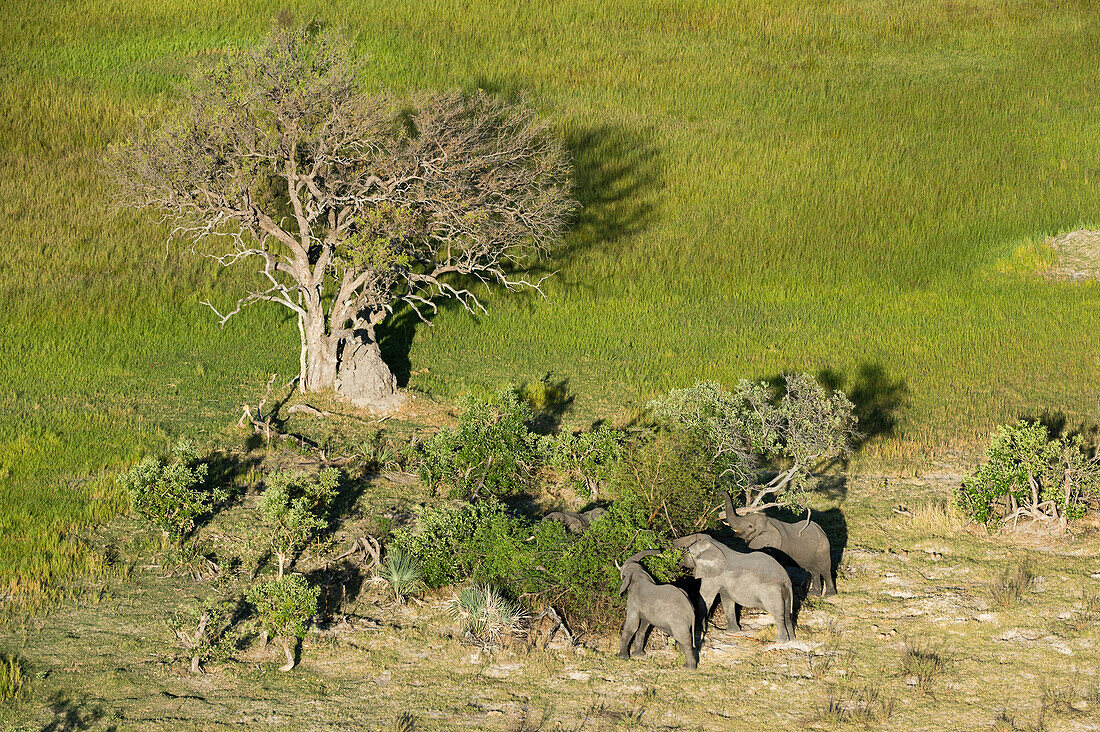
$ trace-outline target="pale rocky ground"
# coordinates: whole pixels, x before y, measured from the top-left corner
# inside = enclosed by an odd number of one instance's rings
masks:
[[[0,728],[24,730],[127,729],[597,729],[742,730],[866,728],[900,730],[1100,730],[1100,531],[1088,520],[1070,538],[1056,539],[1038,535],[993,536],[933,507],[947,498],[958,476],[943,474],[924,478],[865,476],[849,479],[846,494],[818,506],[842,511],[847,532],[836,597],[809,601],[799,612],[796,643],[775,647],[770,616],[747,613],[743,635],[708,629],[697,672],[684,671],[680,654],[655,634],[647,657],[624,662],[615,657],[617,638],[585,637],[575,649],[559,638],[548,648],[515,647],[489,654],[468,646],[443,610],[449,592],[403,607],[392,606],[368,584],[349,622],[310,633],[298,669],[280,674],[277,651],[254,649],[200,677],[191,676],[162,619],[165,609],[206,593],[209,586],[144,568],[110,584],[101,602],[61,609],[31,624],[2,631],[0,649],[20,653],[37,676],[30,700],[0,714]],[[1034,564],[1036,578],[1017,607],[999,607],[990,594],[990,581],[1024,560]],[[925,681],[903,664],[908,645],[941,658],[944,666]]]

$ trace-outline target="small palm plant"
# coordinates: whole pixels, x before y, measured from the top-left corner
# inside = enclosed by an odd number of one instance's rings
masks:
[[[486,650],[493,650],[505,633],[517,634],[522,632],[527,616],[520,606],[510,601],[490,585],[466,587],[450,601],[448,608],[453,617],[459,620],[465,630],[467,638],[475,645]]]
[[[423,590],[425,586],[422,580],[422,571],[416,559],[411,555],[395,547],[388,551],[384,560],[376,571],[377,575],[388,583],[398,604],[403,604],[407,597],[417,594]]]

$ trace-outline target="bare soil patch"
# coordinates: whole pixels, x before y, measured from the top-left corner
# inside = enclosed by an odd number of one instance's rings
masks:
[[[1054,262],[1049,273],[1053,277],[1072,281],[1095,280],[1100,279],[1100,231],[1084,229],[1074,231],[1059,235],[1051,240],[1054,256]]]

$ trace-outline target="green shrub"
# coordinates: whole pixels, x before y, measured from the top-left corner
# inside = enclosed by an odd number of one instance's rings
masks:
[[[529,552],[525,566],[522,586],[533,608],[541,610],[550,603],[563,612],[574,624],[593,630],[608,631],[621,622],[621,613],[626,601],[617,594],[621,581],[616,565],[638,551],[661,548],[663,532],[647,528],[646,515],[636,507],[615,503],[582,534],[570,535],[557,522],[545,522],[536,528],[533,541],[525,544]],[[679,574],[677,550],[668,550],[662,556],[645,559],[644,563],[658,583],[672,581]]]
[[[517,520],[507,515],[504,505],[493,497],[478,502],[457,504],[445,503],[427,507],[421,512],[415,525],[395,530],[391,545],[413,556],[419,562],[425,584],[434,588],[472,579],[476,582],[488,582],[514,576],[519,568],[523,529]]]
[[[196,518],[209,511],[215,502],[224,498],[223,492],[205,493],[202,488],[208,474],[208,464],[197,462],[197,454],[190,442],[180,441],[173,449],[173,456],[168,459],[147,458],[116,478],[117,483],[128,492],[133,510],[140,516],[161,530],[166,538],[172,538],[178,541],[194,528]]]
[[[255,608],[261,627],[266,634],[281,641],[288,661],[280,670],[290,670],[295,664],[292,643],[294,639],[305,638],[306,624],[317,612],[319,588],[310,587],[303,577],[296,575],[289,575],[280,578],[257,583],[247,590],[246,599]]]
[[[681,536],[713,527],[716,519],[713,511],[722,501],[715,469],[702,436],[682,430],[667,430],[658,433],[654,439],[630,444],[619,466],[615,482],[618,506],[621,510],[634,512],[630,523],[652,529],[660,535]]]
[[[1090,456],[1080,436],[1051,438],[1045,426],[1033,422],[1021,421],[1013,425],[1003,426],[992,438],[985,452],[985,460],[973,475],[965,479],[957,494],[959,508],[977,520],[988,523],[1000,517],[1007,521],[1016,521],[1021,516],[1038,520],[1057,520],[1063,524],[1082,515],[1090,498],[1096,496],[1100,487],[1100,463],[1096,456]]]
[[[546,465],[559,473],[561,478],[573,484],[576,489],[585,491],[592,502],[600,499],[600,486],[605,484],[614,474],[623,453],[624,432],[602,425],[591,431],[574,433],[562,433],[540,437],[538,443],[539,453]]]
[[[419,470],[422,480],[437,490],[445,489],[452,498],[478,497],[484,495],[506,495],[522,492],[530,485],[536,458],[536,437],[528,430],[527,421],[533,416],[530,407],[519,399],[512,390],[502,392],[491,402],[468,397],[462,403],[458,425],[454,428],[444,428],[421,444]]]
[[[645,514],[636,504],[614,504],[581,535],[570,535],[559,522],[534,523],[508,515],[504,505],[494,498],[471,504],[444,504],[423,509],[415,527],[404,527],[395,532],[391,546],[406,552],[418,560],[428,586],[439,587],[469,580],[477,584],[492,584],[510,596],[520,598],[535,611],[552,604],[581,626],[605,630],[616,624],[623,601],[616,595],[620,582],[615,564],[640,550],[659,548],[665,532],[647,528]],[[658,581],[669,581],[677,575],[678,552],[646,560]]]
[[[328,526],[328,512],[336,496],[339,482],[339,471],[334,468],[328,468],[315,475],[300,472],[282,471],[271,475],[267,480],[267,486],[260,498],[259,505],[268,529],[271,545],[278,558],[280,579],[288,561],[294,552],[306,546],[318,532]]]
[[[785,376],[778,388],[763,382],[740,381],[733,393],[714,382],[700,382],[693,387],[673,390],[646,406],[659,425],[689,432],[698,438],[713,460],[716,472],[727,487],[743,493],[745,504],[761,508],[769,501],[774,505],[796,505],[803,501],[802,491],[814,469],[850,454],[857,436],[854,406],[842,392],[825,390],[810,374],[795,373]],[[774,469],[779,472],[768,480],[764,470]]]
[[[237,637],[231,633],[231,623],[234,605],[231,601],[216,599],[205,601],[195,612],[173,612],[166,621],[176,639],[176,644],[186,652],[190,660],[190,671],[196,674],[203,672],[201,666],[203,662],[224,660],[232,655]]]

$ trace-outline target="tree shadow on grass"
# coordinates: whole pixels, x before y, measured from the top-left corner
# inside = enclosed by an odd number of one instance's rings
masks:
[[[574,163],[574,195],[581,206],[561,245],[553,251],[548,261],[529,263],[523,269],[533,282],[544,276],[561,276],[560,270],[569,268],[591,251],[603,248],[622,257],[625,242],[644,231],[655,221],[664,184],[660,152],[647,133],[619,125],[603,124],[591,127],[577,127],[566,132],[565,143]],[[407,386],[412,370],[409,356],[418,328],[425,322],[409,306],[398,306],[377,330],[382,356],[402,387]],[[532,307],[542,298],[537,291],[527,289],[506,294],[497,287],[497,296],[518,299]],[[565,289],[580,287],[594,289],[594,284],[578,278],[563,279]],[[461,308],[456,301],[444,299],[434,302],[441,312]],[[476,280],[457,278],[453,284],[474,289],[478,284]],[[500,86],[479,82],[480,87],[492,91]],[[435,317],[435,312],[425,312],[429,321]]]
[[[888,439],[895,436],[897,427],[909,403],[910,391],[905,379],[892,379],[881,365],[864,363],[857,369],[855,378],[850,382],[842,372],[827,369],[818,373],[818,379],[825,388],[844,391],[853,404],[860,438],[855,446],[857,451],[873,440]]]

